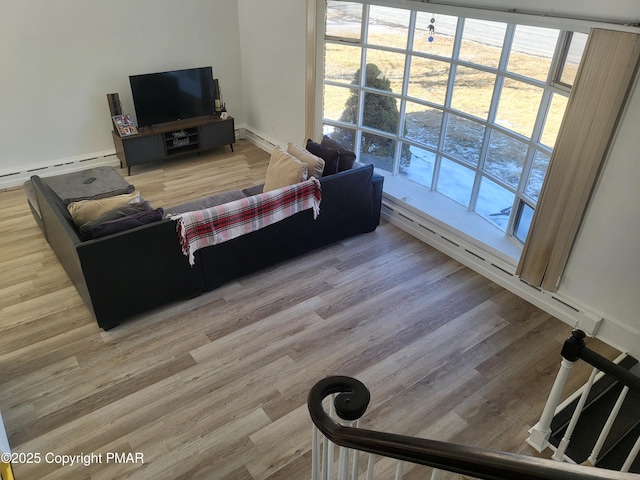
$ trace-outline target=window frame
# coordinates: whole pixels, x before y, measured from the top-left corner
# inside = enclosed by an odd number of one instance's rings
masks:
[[[364,1],[352,1],[347,3],[362,4],[360,39],[356,39],[325,35],[325,23],[322,21],[321,44],[318,52],[323,58],[326,44],[349,45],[360,47],[361,76],[359,85],[347,84],[325,80],[323,70],[317,73],[320,84],[348,87],[360,93],[358,122],[354,125],[324,118],[320,110],[320,128],[331,127],[346,128],[356,132],[354,150],[359,153],[361,146],[361,132],[378,135],[396,141],[395,153],[391,175],[398,175],[402,145],[406,144],[434,153],[437,158],[429,188],[432,192],[437,190],[441,158],[446,158],[469,168],[469,164],[462,162],[443,151],[447,122],[452,114],[471,119],[483,125],[485,129],[480,158],[474,172],[474,182],[467,211],[475,213],[481,182],[484,176],[515,195],[504,234],[522,245],[522,241],[515,236],[514,229],[518,222],[523,203],[535,209],[536,200],[530,197],[525,191],[537,150],[550,157],[552,149],[540,142],[547,114],[554,94],[568,96],[570,87],[559,81],[572,32],[587,33],[589,27],[570,21],[563,21],[527,15],[490,12],[481,10],[430,5],[400,6],[386,2]],[[543,81],[530,78],[508,71],[507,67],[511,44],[517,25],[526,25],[559,29],[559,33],[547,80]],[[533,85],[542,89],[541,99],[531,137],[522,136],[494,122],[501,92],[505,79],[511,79]],[[505,22],[507,26],[505,37],[508,41],[508,48],[503,47],[497,69],[458,59],[458,54],[462,37],[461,28],[465,18]],[[466,113],[453,109],[451,105],[452,85],[455,80],[455,71],[459,66],[473,68],[495,74],[496,80],[487,119],[479,119]],[[523,142],[527,145],[527,151],[519,181],[516,188],[484,170],[488,141],[492,131],[496,131]],[[414,44],[417,12],[458,16],[455,41],[451,58],[440,56],[417,50]],[[407,44],[405,49],[389,47],[367,43],[370,5],[381,5],[410,11]],[[444,106],[408,95],[411,65],[414,58],[443,61],[450,64],[449,81]],[[364,85],[365,68],[368,49],[404,54],[404,79],[401,92],[383,92]],[[412,102],[426,108],[436,108],[442,112],[442,121],[437,148],[406,138],[403,133],[405,128],[407,102]],[[367,93],[391,96],[398,104],[400,119],[396,133],[392,134],[363,126],[363,96]],[[324,98],[324,91],[321,87],[321,99],[320,106]],[[325,19],[328,2],[323,2],[325,10]]]

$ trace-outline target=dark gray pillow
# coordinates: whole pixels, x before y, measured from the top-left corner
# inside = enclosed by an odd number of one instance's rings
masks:
[[[324,134],[321,144],[322,145],[329,148],[333,148],[337,150],[339,154],[338,167],[338,172],[348,170],[352,168],[355,162],[356,158],[355,152],[349,150],[334,140]]]
[[[248,197],[263,193],[264,185],[265,184],[262,184],[247,188],[246,188],[242,190],[243,194]]]
[[[151,210],[151,207],[148,201],[141,201],[141,202],[130,204],[113,209],[106,212],[94,220],[87,222],[79,227],[80,234],[83,239],[93,238],[92,233],[96,226],[110,221],[136,214],[142,212]]]
[[[89,233],[90,238],[96,239],[102,237],[127,230],[161,220],[163,216],[163,208],[159,208],[154,210],[147,210],[101,223],[94,226]]]
[[[306,150],[315,155],[321,158],[325,161],[325,165],[323,173],[323,176],[327,176],[338,173],[339,161],[339,153],[337,149],[324,146],[308,138],[306,145]]]

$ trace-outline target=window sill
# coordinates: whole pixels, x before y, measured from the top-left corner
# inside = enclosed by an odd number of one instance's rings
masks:
[[[384,194],[385,198],[395,204],[405,208],[418,218],[422,218],[427,222],[432,223],[456,236],[460,237],[470,244],[497,257],[515,269],[519,260],[522,250],[522,245],[505,235],[505,233],[477,214],[470,212],[463,206],[437,192],[430,191],[428,188],[398,176],[394,176],[377,170],[377,172],[385,177],[384,184]]]

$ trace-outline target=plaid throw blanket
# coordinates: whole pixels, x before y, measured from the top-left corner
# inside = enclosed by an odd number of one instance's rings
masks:
[[[171,216],[172,219],[178,220],[177,227],[179,240],[184,254],[189,257],[189,263],[193,266],[195,262],[194,254],[198,249],[218,244],[257,230],[282,220],[304,210],[313,209],[314,219],[318,216],[321,199],[321,189],[319,181],[312,177],[307,181],[202,210],[194,211]]]

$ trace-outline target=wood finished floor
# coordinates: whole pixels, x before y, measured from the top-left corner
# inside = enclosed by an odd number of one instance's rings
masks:
[[[63,467],[56,463],[14,464],[15,479],[309,479],[311,427],[305,401],[313,383],[330,374],[351,375],[366,383],[373,397],[363,427],[533,455],[525,440],[527,431],[537,420],[559,366],[561,345],[572,329],[429,246],[385,222],[375,232],[355,237],[242,279],[194,299],[139,316],[108,332],[99,330],[31,216],[21,188],[0,191],[0,408],[13,452],[47,454],[103,454],[103,463]],[[239,141],[233,154],[226,148],[207,154],[134,167],[130,180],[155,207],[179,203],[208,194],[262,183],[270,156],[245,141]],[[140,452],[144,464],[106,464],[106,452]],[[569,382],[572,390],[585,380],[589,369],[578,364]],[[429,468],[405,468],[406,479],[428,478]],[[612,348],[592,340],[590,346],[611,359],[618,355]],[[392,463],[381,459],[377,471],[391,477]]]

